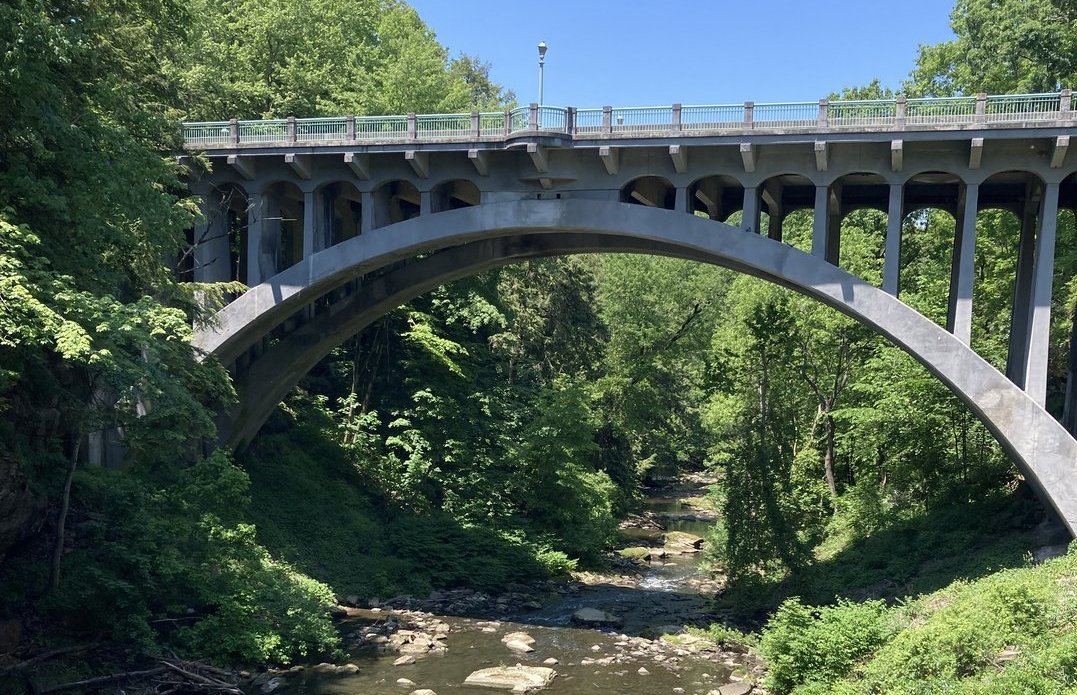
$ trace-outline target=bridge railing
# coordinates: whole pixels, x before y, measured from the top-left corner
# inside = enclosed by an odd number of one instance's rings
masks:
[[[940,128],[1017,123],[1069,122],[1075,119],[1071,92],[1066,89],[1059,93],[907,99],[901,96],[892,99],[743,104],[636,107],[611,107],[578,109],[534,104],[504,111],[463,113],[196,122],[182,124],[186,148],[211,149],[241,146],[266,146],[310,143],[498,140],[532,131],[577,136],[633,137],[681,133],[779,132],[793,130]]]

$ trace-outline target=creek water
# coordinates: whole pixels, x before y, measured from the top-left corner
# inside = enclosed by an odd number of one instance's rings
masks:
[[[415,690],[429,689],[440,695],[474,695],[496,693],[493,689],[463,684],[472,671],[497,666],[542,666],[545,660],[555,658],[556,679],[540,692],[552,695],[615,694],[666,695],[677,693],[705,695],[728,681],[731,668],[714,656],[646,639],[690,625],[708,625],[710,599],[691,583],[701,575],[698,554],[674,555],[604,581],[587,582],[542,603],[542,607],[494,616],[468,617],[416,614],[419,624],[448,623],[448,633],[438,640],[444,649],[419,656],[413,664],[393,665],[401,654],[365,647],[353,650],[349,657],[359,672],[343,676],[314,667],[290,675],[276,693],[314,695],[407,695]],[[684,515],[679,499],[657,495],[644,501],[645,518],[658,519],[664,528],[624,529],[624,545],[661,547],[664,532],[676,530],[703,536],[713,522]],[[357,611],[341,628],[354,634],[384,626],[387,619],[408,624],[409,617],[378,611]],[[583,608],[593,608],[619,617],[623,621],[614,629],[581,627],[573,624],[573,613]],[[507,633],[524,631],[534,638],[532,653],[511,652],[501,640]]]

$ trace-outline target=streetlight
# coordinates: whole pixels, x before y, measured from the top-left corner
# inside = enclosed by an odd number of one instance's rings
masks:
[[[544,62],[545,56],[548,48],[546,43],[544,41],[540,41],[537,47],[538,48],[539,62],[539,98],[538,102],[541,107],[543,101],[543,84]]]

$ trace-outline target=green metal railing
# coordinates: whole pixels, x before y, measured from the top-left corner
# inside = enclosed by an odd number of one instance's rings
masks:
[[[529,131],[557,133],[576,136],[601,135],[626,137],[669,134],[680,132],[701,133],[831,130],[873,128],[943,128],[981,125],[1044,123],[1075,120],[1070,91],[1060,93],[961,97],[808,102],[642,107],[606,107],[596,110],[533,105],[504,111],[467,113],[197,122],[182,124],[186,147],[193,149],[300,144],[494,140]]]

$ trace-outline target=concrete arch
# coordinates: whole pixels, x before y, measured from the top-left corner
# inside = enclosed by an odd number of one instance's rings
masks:
[[[676,186],[667,178],[655,175],[642,175],[629,180],[622,185],[620,195],[621,202],[669,210],[674,210],[676,203]]]
[[[318,253],[256,287],[221,311],[217,327],[196,335],[195,344],[231,364],[242,345],[251,346],[285,318],[343,283],[395,262],[453,246],[525,235],[589,235],[616,240],[603,250],[620,248],[697,258],[787,286],[832,307],[869,326],[908,352],[946,385],[982,420],[1045,500],[1055,508],[1071,532],[1077,531],[1077,442],[1040,406],[965,344],[894,297],[823,261],[783,244],[709,220],[636,205],[565,199],[561,200],[529,200],[483,205],[414,219],[393,226],[392,231],[355,237],[326,252]],[[512,249],[492,253],[505,258]],[[415,263],[421,276],[423,259]],[[385,276],[387,291],[394,281]]]
[[[317,186],[313,192],[314,211],[312,217],[313,222],[314,250],[319,251],[333,246],[361,233],[363,195],[353,181],[347,179],[325,180]]]
[[[392,224],[412,219],[420,215],[422,211],[422,195],[414,183],[406,179],[392,179],[384,182],[373,189],[374,219],[374,228],[379,228]]]
[[[687,192],[689,211],[706,215],[709,219],[725,222],[732,213],[742,210],[744,199],[744,184],[737,178],[727,174],[712,174],[697,178],[687,186]]]
[[[453,178],[440,182],[431,188],[430,198],[431,208],[430,212],[436,213],[480,204],[482,195],[479,187],[474,181],[464,178]]]

